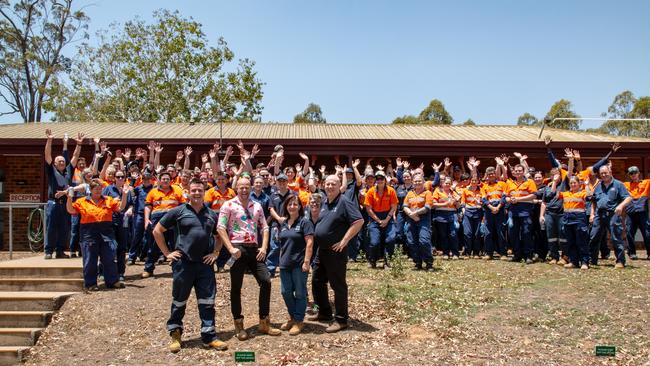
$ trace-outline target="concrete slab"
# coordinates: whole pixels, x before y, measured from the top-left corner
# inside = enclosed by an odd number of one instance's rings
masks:
[[[55,259],[45,260],[43,255],[39,255],[30,257],[7,261],[0,262],[0,268],[31,268],[35,267],[42,268],[77,268],[82,269],[83,267],[82,258]]]

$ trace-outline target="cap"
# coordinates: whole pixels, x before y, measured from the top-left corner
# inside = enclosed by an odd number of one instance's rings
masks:
[[[636,166],[630,166],[627,171],[629,175],[630,174],[639,173],[640,171],[638,167]]]
[[[276,180],[283,180],[288,181],[288,178],[286,174],[282,173],[280,173],[280,174],[276,176]]]
[[[385,179],[386,177],[385,173],[383,171],[379,170],[375,172],[375,178],[381,177]]]
[[[352,168],[348,167],[347,169],[346,167],[345,173],[354,173],[354,170]]]
[[[461,171],[461,170],[460,166],[457,165],[453,167],[453,171]]]
[[[143,173],[142,174],[142,179],[150,179],[152,178],[152,174],[150,172],[146,171]]]

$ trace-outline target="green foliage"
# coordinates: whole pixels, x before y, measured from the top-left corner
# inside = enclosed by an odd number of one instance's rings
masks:
[[[0,82],[0,95],[10,111],[2,111],[0,115],[19,113],[24,122],[35,122],[41,121],[44,104],[49,100],[48,88],[58,75],[70,67],[70,59],[63,55],[62,51],[68,44],[87,37],[88,18],[83,11],[72,9],[72,0],[22,0],[16,1],[0,0]]]
[[[552,121],[556,118],[577,118],[581,117],[572,110],[573,106],[571,102],[565,99],[561,99],[553,104],[549,111],[545,116],[545,120]],[[557,121],[548,123],[549,127],[572,130],[578,130],[580,126],[581,120],[559,120]]]
[[[536,126],[540,124],[539,120],[533,115],[527,112],[518,117],[517,124],[519,126]]]
[[[253,61],[243,58],[233,65],[234,55],[223,38],[218,39],[214,47],[209,45],[200,23],[183,17],[177,12],[162,10],[154,13],[155,23],[149,24],[137,19],[125,23],[121,29],[113,25],[110,32],[98,32],[99,46],[82,45],[79,50],[79,56],[69,76],[69,82],[56,82],[51,89],[55,97],[47,106],[47,110],[55,113],[55,120],[65,121],[188,122],[204,122],[235,121],[244,122],[259,121],[261,113],[262,83],[257,77]]]
[[[317,104],[309,103],[305,110],[301,113],[296,115],[293,120],[294,123],[326,123],[326,119],[323,117],[321,107]]]
[[[417,124],[420,122],[417,117],[416,117],[412,115],[406,115],[404,116],[395,118],[392,122],[392,124]]]
[[[476,123],[470,118],[468,119],[464,122],[463,123],[462,125],[467,126],[476,126]]]
[[[451,125],[453,122],[453,118],[446,110],[443,103],[437,99],[433,99],[425,109],[419,114],[418,118],[420,121],[420,123],[431,124],[438,124]]]
[[[394,124],[441,124],[450,125],[453,123],[453,119],[449,113],[446,110],[442,102],[437,99],[433,99],[429,104],[419,115],[418,117],[411,115],[407,115],[395,118],[392,122]]]

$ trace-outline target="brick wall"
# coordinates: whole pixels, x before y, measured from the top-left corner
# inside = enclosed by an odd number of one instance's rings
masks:
[[[4,173],[4,192],[3,201],[8,202],[11,194],[39,194],[40,198],[39,202],[45,202],[43,187],[43,173],[42,162],[43,158],[41,155],[33,156],[17,156],[8,154],[0,156],[0,168]],[[13,208],[13,246],[14,250],[29,250],[29,246],[27,238],[27,221],[29,213],[33,209],[24,208]],[[9,246],[9,210],[5,208],[2,211],[3,222],[2,235],[2,250],[8,250]]]

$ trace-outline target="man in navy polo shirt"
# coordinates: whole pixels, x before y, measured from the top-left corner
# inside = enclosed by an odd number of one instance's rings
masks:
[[[341,182],[336,175],[331,175],[326,178],[324,187],[327,195],[327,200],[323,202],[318,220],[315,227],[314,236],[315,245],[318,249],[314,265],[314,270],[312,280],[312,291],[315,302],[319,309],[319,313],[308,318],[308,320],[328,321],[332,319],[332,310],[329,300],[327,286],[328,281],[334,292],[335,311],[335,321],[325,331],[332,334],[348,327],[348,289],[346,281],[347,253],[348,244],[360,230],[363,224],[363,218],[357,205],[340,193]]]
[[[592,205],[590,220],[593,224],[591,229],[590,236],[591,263],[597,266],[599,244],[601,240],[609,230],[611,236],[611,240],[615,250],[616,260],[615,269],[621,269],[625,267],[625,254],[624,249],[622,220],[621,216],[632,199],[623,183],[613,178],[610,167],[606,165],[599,168],[600,181],[596,186],[594,190],[593,197],[594,202]]]
[[[220,244],[214,247],[214,243],[221,243],[216,240],[217,232],[216,228],[218,219],[217,215],[204,204],[204,185],[199,179],[193,178],[190,183],[190,202],[178,206],[169,210],[159,221],[153,231],[153,236],[158,247],[166,258],[172,261],[173,274],[171,315],[167,323],[167,327],[173,342],[168,346],[171,352],[178,352],[181,348],[181,336],[183,328],[182,320],[185,314],[186,304],[192,289],[195,290],[201,322],[201,338],[205,347],[220,350],[227,350],[227,345],[218,339],[215,328],[215,308],[216,282],[212,267],[218,256]],[[169,250],[163,233],[173,227],[177,228],[179,237],[173,252]],[[213,235],[215,240],[210,240]]]
[[[276,178],[277,190],[271,194],[269,210],[272,219],[271,221],[270,244],[269,243],[270,250],[267,257],[266,262],[267,267],[271,276],[274,277],[276,269],[279,264],[279,260],[280,248],[278,242],[278,238],[279,228],[285,220],[282,204],[288,196],[296,193],[288,189],[288,176],[281,172]]]

